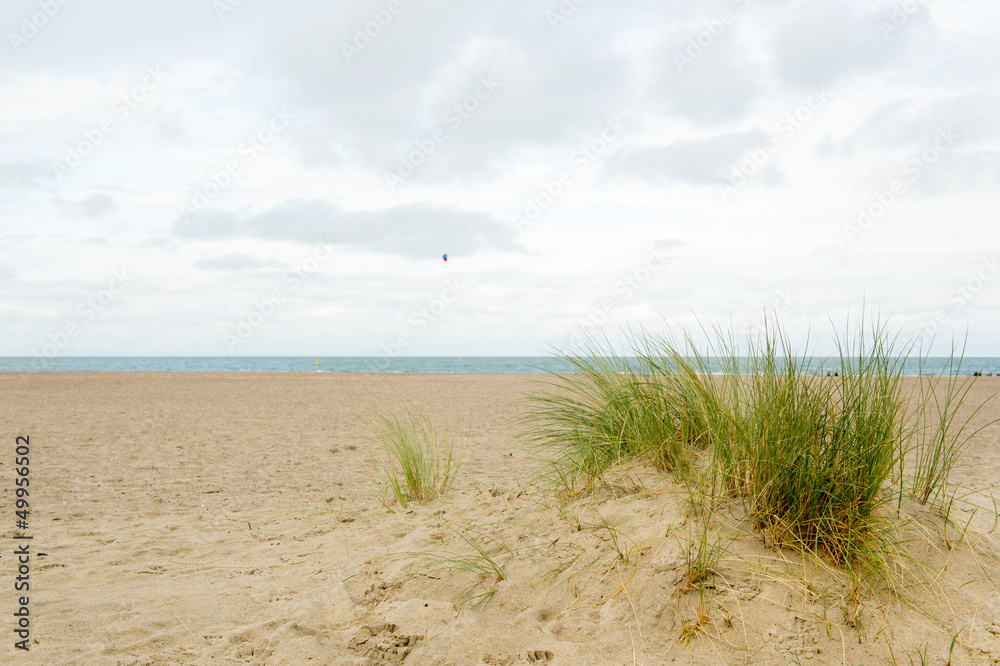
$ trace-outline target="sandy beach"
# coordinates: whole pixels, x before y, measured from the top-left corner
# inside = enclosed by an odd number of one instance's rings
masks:
[[[701,524],[684,510],[684,486],[650,469],[632,470],[642,482],[566,503],[530,481],[537,463],[516,444],[522,395],[538,387],[538,376],[200,373],[5,373],[0,375],[2,521],[0,662],[14,664],[389,664],[509,666],[515,664],[773,664],[1000,663],[1000,548],[991,491],[1000,470],[1000,428],[992,426],[975,437],[952,478],[973,502],[954,505],[951,527],[932,511],[919,519],[927,533],[909,546],[908,584],[895,595],[884,590],[858,600],[837,571],[790,551],[769,548],[759,534],[739,524],[740,506],[724,509],[711,528],[729,542],[712,583],[703,591],[683,589],[684,546]],[[362,423],[370,404],[389,411],[403,399],[451,424],[463,456],[454,490],[437,501],[390,512],[376,500],[371,457],[381,455]],[[15,472],[15,437],[30,435],[31,514],[30,652],[15,650]],[[503,580],[417,569],[442,554],[467,555],[473,550],[463,536],[475,538],[504,569]],[[977,404],[1000,389],[1000,377],[979,379],[969,399]],[[1000,416],[1000,399],[974,417],[981,424]],[[455,600],[495,592],[479,610]],[[707,613],[699,632],[685,633],[701,607]]]

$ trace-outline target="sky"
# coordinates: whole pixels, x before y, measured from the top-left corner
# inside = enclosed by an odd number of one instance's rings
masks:
[[[955,340],[972,356],[1000,356],[1000,232],[997,187],[1000,176],[1000,3],[984,0],[675,0],[342,1],[179,0],[169,3],[67,0],[5,0],[0,18],[0,356],[104,355],[485,356],[542,354],[601,329],[613,338],[626,328],[672,332],[709,323],[744,334],[758,330],[765,311],[778,318],[794,342],[828,354],[835,331],[877,316],[905,343],[946,354]]]

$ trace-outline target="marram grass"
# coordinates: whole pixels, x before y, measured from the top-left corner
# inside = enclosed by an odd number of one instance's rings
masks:
[[[696,464],[709,468],[707,493],[743,499],[753,524],[771,542],[828,555],[838,563],[867,570],[885,564],[885,549],[891,528],[889,504],[909,493],[922,503],[940,493],[969,434],[963,434],[968,421],[956,425],[955,414],[968,395],[968,385],[948,378],[943,399],[918,380],[919,392],[904,396],[901,374],[908,350],[897,348],[897,339],[877,321],[836,336],[838,354],[822,364],[837,369],[834,376],[812,376],[813,358],[797,354],[783,330],[770,318],[761,331],[741,339],[731,332],[702,330],[715,342],[700,350],[686,331],[679,344],[674,338],[645,331],[629,335],[625,354],[592,338],[582,350],[559,354],[566,371],[551,376],[548,389],[530,396],[530,408],[524,417],[526,442],[544,462],[542,477],[571,493],[605,484],[609,471],[634,462],[651,462],[664,471],[683,476]]]
[[[455,479],[459,465],[455,448],[448,431],[417,410],[412,404],[407,403],[401,413],[387,415],[374,410],[366,425],[385,453],[384,459],[376,459],[375,463],[381,474],[379,485],[379,500],[387,507],[397,503],[406,508],[410,502],[428,502],[447,492]]]
[[[986,403],[980,404],[962,421],[957,421],[957,410],[967,399],[976,377],[959,377],[961,361],[953,354],[949,360],[948,368],[944,376],[920,382],[917,388],[914,403],[914,428],[907,457],[912,458],[912,495],[922,506],[935,499],[943,505],[949,502],[943,496],[946,492],[949,474],[970,439],[993,422],[988,423],[973,431],[970,426],[973,420]]]
[[[569,490],[583,490],[601,484],[606,473],[620,463],[641,460],[651,463],[659,469],[683,474],[688,470],[690,459],[686,448],[707,446],[711,432],[704,421],[706,411],[702,403],[706,398],[697,370],[682,359],[656,358],[646,353],[629,359],[597,344],[590,344],[583,353],[561,355],[565,370],[549,380],[550,390],[530,396],[532,407],[524,420],[528,441],[545,463],[544,477]]]
[[[867,340],[863,326],[854,341],[841,341],[837,377],[810,377],[805,371],[810,359],[797,359],[786,337],[779,331],[769,331],[747,348],[747,370],[739,376],[744,401],[728,406],[734,425],[732,435],[737,462],[720,471],[731,480],[738,494],[747,498],[755,526],[767,530],[778,541],[828,553],[839,563],[867,556],[885,526],[879,510],[890,498],[886,485],[902,452],[902,428],[903,398],[900,394],[902,359],[892,354],[884,329],[874,329]]]

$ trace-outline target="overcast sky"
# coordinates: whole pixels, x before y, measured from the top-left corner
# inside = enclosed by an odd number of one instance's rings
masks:
[[[0,355],[532,355],[593,320],[609,327],[693,321],[693,315],[751,328],[764,309],[775,310],[799,341],[808,330],[823,352],[831,326],[864,307],[880,310],[906,337],[934,330],[940,343],[969,334],[969,354],[1000,356],[1000,236],[997,189],[1000,172],[1000,5],[994,1],[750,0],[506,0],[488,3],[451,0],[342,1],[180,0],[162,4],[118,0],[5,0],[0,15]]]

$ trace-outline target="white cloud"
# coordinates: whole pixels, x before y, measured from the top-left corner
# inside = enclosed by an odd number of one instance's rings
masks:
[[[768,135],[760,129],[729,133],[698,139],[678,139],[664,146],[642,144],[625,148],[610,158],[606,167],[610,175],[630,176],[653,184],[672,181],[700,185],[714,185],[729,178],[730,169],[747,151],[760,146],[766,139]]]
[[[188,239],[221,239],[240,236],[312,244],[321,241],[369,252],[390,253],[417,259],[441,256],[440,248],[450,248],[453,252],[469,256],[487,250],[520,250],[520,245],[514,241],[514,228],[482,214],[466,212],[427,204],[411,204],[378,211],[348,211],[323,200],[290,201],[268,211],[244,217],[229,213],[216,212],[179,219],[174,226],[175,235]]]
[[[781,77],[790,83],[804,87],[830,84],[851,73],[865,73],[886,66],[907,47],[906,35],[914,28],[912,24],[897,37],[894,33],[884,34],[879,25],[892,13],[887,2],[873,3],[837,2],[830,0],[798,1],[772,34],[774,62]],[[924,11],[913,23],[926,20]]]
[[[401,12],[349,60],[342,49],[384,4],[368,2],[243,3],[221,21],[205,0],[179,0],[168,7],[114,0],[97,7],[72,2],[19,52],[0,49],[0,306],[6,317],[0,354],[30,354],[75,316],[77,305],[121,269],[135,272],[128,289],[85,327],[66,354],[227,354],[221,335],[276,288],[289,297],[239,354],[374,353],[453,276],[468,282],[468,292],[407,351],[414,354],[529,354],[574,329],[663,238],[675,239],[670,262],[614,311],[609,327],[634,319],[658,326],[660,313],[750,321],[781,292],[795,294],[786,314],[798,334],[866,301],[906,323],[948,307],[948,294],[1000,247],[996,225],[1000,140],[992,73],[1000,64],[998,9],[993,3],[797,0],[586,3],[554,26],[545,14],[559,3],[516,0],[484,6],[456,0],[405,1]],[[941,338],[970,326],[970,351],[1000,356],[1000,283],[989,282],[949,318]],[[961,137],[904,189],[854,242],[844,231],[949,127]],[[178,219],[178,212],[236,158],[241,168],[197,216]],[[239,147],[266,127],[275,109],[286,109],[296,120],[248,160]],[[141,83],[149,66],[168,74],[124,119],[115,117],[115,101]],[[116,124],[78,165],[60,179],[53,169],[109,116]],[[318,238],[338,249],[292,292],[287,274],[307,261]],[[582,167],[574,158],[616,117],[626,130]],[[720,197],[715,185],[756,154],[762,165],[728,197]],[[0,25],[17,26],[35,2],[16,0],[0,9]],[[516,229],[509,218],[546,193],[551,198],[529,225]],[[803,108],[814,86],[829,90],[829,101],[783,125]],[[413,171],[393,185],[385,178],[405,159]],[[565,172],[572,182],[553,195],[546,189]],[[894,18],[897,5],[920,9]]]
[[[92,193],[82,200],[77,201],[57,200],[56,203],[61,215],[68,217],[98,217],[106,213],[116,210],[117,206],[113,197],[109,195],[101,193]]]

